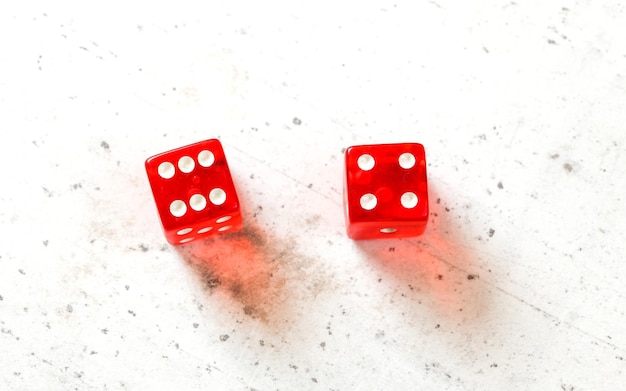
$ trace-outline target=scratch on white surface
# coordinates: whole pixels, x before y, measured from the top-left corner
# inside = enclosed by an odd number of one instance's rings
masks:
[[[269,164],[267,160],[263,160],[256,157],[251,154],[240,149],[234,145],[228,143],[229,148],[233,149],[266,167],[273,171],[287,178],[291,181],[303,188],[305,188],[309,191],[318,195],[319,196],[336,205],[341,205],[342,203],[336,198],[331,197],[315,189],[310,187],[307,183],[301,181],[295,177],[281,170],[276,169],[275,167]]]
[[[564,325],[569,328],[589,338],[590,339],[603,344],[614,349],[625,353],[626,349],[623,347],[618,346],[611,342],[599,337],[579,328],[568,322],[562,320],[550,313],[517,296],[512,294],[501,288],[497,286],[492,286],[496,289],[506,295],[511,297],[536,311],[540,312],[542,315],[560,325]]]
[[[626,354],[626,348],[600,337],[582,329],[546,311],[526,300],[508,291],[497,284],[489,281],[483,278],[480,282],[516,300],[526,306],[540,313],[547,318],[555,322],[556,324],[563,325],[587,337],[591,340],[598,342]],[[472,272],[461,267],[439,255],[431,252],[430,255],[454,269],[458,270],[469,276],[473,276]],[[486,257],[493,260],[499,258],[487,255]],[[525,267],[529,267],[526,265],[520,264]]]

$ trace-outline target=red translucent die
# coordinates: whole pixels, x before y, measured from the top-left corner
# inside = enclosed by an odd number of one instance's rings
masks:
[[[352,146],[345,151],[344,205],[347,231],[348,236],[353,239],[370,239],[417,236],[424,232],[429,215],[425,151],[423,145],[416,143],[401,143],[399,144],[387,144]]]
[[[228,232],[240,228],[242,223],[240,205],[221,143],[215,138],[186,146],[156,155],[147,159],[145,163],[147,174],[166,238],[170,244],[182,244],[217,233]]]

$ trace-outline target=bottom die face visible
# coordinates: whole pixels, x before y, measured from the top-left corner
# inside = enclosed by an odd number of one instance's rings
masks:
[[[186,226],[181,225],[172,229],[165,230],[165,236],[169,243],[174,244],[184,244],[189,242],[216,234],[224,233],[239,230],[242,224],[242,218],[239,211],[234,212],[222,215],[217,218],[210,218],[195,222]]]
[[[424,232],[429,215],[425,152],[422,144],[412,143],[388,144],[354,146],[347,149],[345,155],[344,204],[347,233],[351,239],[371,239],[418,236]]]
[[[211,235],[235,230],[241,227],[240,205],[223,149],[218,139],[211,139],[179,148],[153,156],[146,160],[145,167],[166,238],[172,244],[182,244]]]
[[[419,236],[425,231],[426,223],[389,221],[388,222],[380,221],[373,222],[357,222],[349,223],[347,229],[348,236],[353,239],[359,240],[409,237]]]

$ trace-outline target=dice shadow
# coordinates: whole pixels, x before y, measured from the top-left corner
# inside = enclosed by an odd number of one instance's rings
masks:
[[[370,265],[382,276],[381,283],[391,284],[390,288],[406,298],[404,302],[412,308],[407,309],[408,313],[414,312],[414,307],[427,308],[434,319],[453,320],[458,323],[478,322],[487,316],[490,309],[491,296],[488,285],[480,281],[480,269],[477,256],[466,242],[467,238],[461,233],[445,209],[435,188],[431,185],[429,191],[429,197],[431,201],[429,222],[424,234],[417,238],[356,241],[356,246]]]
[[[289,315],[290,306],[288,301],[290,297],[287,286],[287,279],[280,267],[283,258],[286,254],[277,247],[277,241],[270,237],[257,226],[246,222],[241,230],[231,233],[213,236],[201,241],[195,241],[183,246],[178,246],[176,250],[199,280],[208,296],[214,296],[224,298],[237,308],[242,316],[249,317],[267,325],[278,324]]]
[[[201,284],[202,288],[210,299],[223,301],[234,308],[234,313],[268,326],[279,325],[290,316],[290,296],[287,286],[288,280],[280,264],[291,254],[286,243],[273,237],[260,227],[256,219],[257,213],[246,206],[251,205],[247,189],[238,188],[238,194],[243,221],[243,226],[236,231],[210,236],[203,240],[197,240],[175,248]],[[237,173],[232,171],[234,183],[246,183],[238,178]]]

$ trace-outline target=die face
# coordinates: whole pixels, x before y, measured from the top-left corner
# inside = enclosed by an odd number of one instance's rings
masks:
[[[425,154],[424,147],[417,143],[403,143],[399,144],[386,144],[354,146],[347,149],[345,155],[344,205],[348,237],[355,239],[367,239],[414,236],[420,235],[425,229],[429,213]]]
[[[212,235],[234,231],[240,228],[242,224],[242,219],[241,215],[238,211],[229,213],[217,218],[206,218],[192,224],[184,225],[167,230],[164,229],[165,235],[169,243],[175,245],[187,243],[197,239],[205,238]]]
[[[241,223],[240,205],[221,143],[215,138],[179,148],[150,157],[145,161],[145,167],[166,238],[172,244],[181,244],[206,236],[239,228]]]

